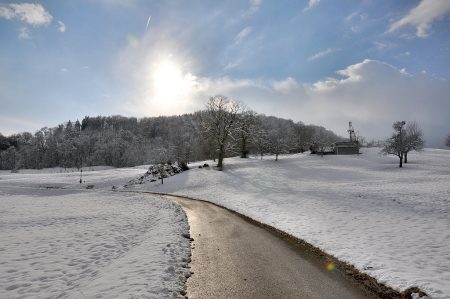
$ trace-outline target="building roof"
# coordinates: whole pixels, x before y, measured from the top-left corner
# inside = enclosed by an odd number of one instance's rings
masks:
[[[341,141],[339,142],[335,142],[334,145],[336,147],[357,147],[357,143],[352,141]]]

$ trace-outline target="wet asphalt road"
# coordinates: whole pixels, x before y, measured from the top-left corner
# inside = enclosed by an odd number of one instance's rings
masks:
[[[373,298],[335,271],[328,271],[322,261],[310,254],[304,253],[288,242],[279,238],[269,231],[248,222],[239,216],[215,205],[204,202],[168,196],[164,196],[169,199],[180,203],[188,216],[194,247],[192,254],[191,270],[195,273],[187,280],[187,294],[189,298],[364,298]]]

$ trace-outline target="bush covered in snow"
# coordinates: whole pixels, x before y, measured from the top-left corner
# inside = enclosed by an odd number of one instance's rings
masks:
[[[176,162],[174,163],[170,163],[151,165],[145,174],[136,179],[130,180],[124,187],[126,188],[132,185],[143,184],[147,182],[154,182],[160,179],[164,179],[182,172],[189,169],[186,165],[180,165]]]

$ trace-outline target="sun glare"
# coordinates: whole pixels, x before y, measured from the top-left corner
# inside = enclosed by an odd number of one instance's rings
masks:
[[[162,105],[166,107],[171,107],[180,104],[187,97],[195,83],[195,76],[189,73],[184,73],[178,64],[173,59],[165,59],[157,62],[152,69],[150,78],[152,82],[152,100],[158,102],[158,105]]]

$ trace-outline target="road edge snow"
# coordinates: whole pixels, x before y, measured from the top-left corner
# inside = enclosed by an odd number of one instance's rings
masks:
[[[193,273],[190,269],[190,264],[192,260],[192,243],[194,240],[190,234],[190,227],[187,215],[183,207],[178,203],[169,199],[163,197],[166,195],[170,195],[171,194],[166,194],[151,192],[141,191],[123,190],[119,190],[115,189],[110,192],[132,193],[141,194],[155,195],[159,195],[163,199],[171,202],[180,208],[183,213],[186,220],[186,224],[188,229],[188,234],[183,233],[182,236],[183,238],[188,239],[190,245],[189,247],[188,258],[182,258],[181,265],[183,271],[183,275],[181,275],[179,281],[182,286],[181,289],[177,289],[172,291],[177,293],[184,298],[188,298],[187,291],[187,281]],[[181,195],[177,197],[182,197]]]

